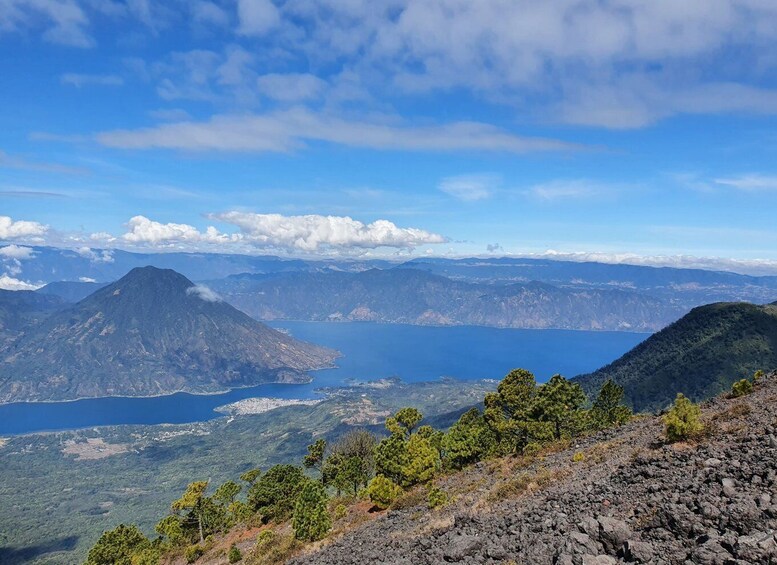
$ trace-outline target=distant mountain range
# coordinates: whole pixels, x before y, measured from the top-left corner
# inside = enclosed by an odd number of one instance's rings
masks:
[[[696,306],[721,301],[773,302],[777,297],[777,276],[751,276],[727,272],[529,258],[418,259],[402,263],[379,260],[304,260],[265,256],[183,253],[138,254],[115,250],[65,250],[35,246],[32,259],[22,261],[20,277],[27,281],[50,283],[38,292],[60,297],[74,303],[141,264],[171,268],[196,281],[205,281],[223,295],[226,301],[260,320],[292,319],[307,320],[371,320],[381,322],[454,325],[467,324],[520,328],[548,328],[656,331]]]
[[[203,392],[270,382],[299,382],[307,380],[306,371],[330,366],[337,355],[334,351],[299,341],[263,325],[214,296],[210,290],[195,285],[187,278],[173,271],[148,267],[134,269],[118,281],[102,288],[76,304],[55,312],[39,323],[26,326],[22,334],[10,340],[0,352],[0,402],[23,400],[59,400],[101,396],[142,396],[171,393],[179,390]],[[58,303],[59,299],[45,294],[29,293],[42,305]]]
[[[594,394],[608,378],[625,387],[626,402],[638,411],[663,409],[671,402],[680,391],[694,400],[706,399],[730,388],[734,381],[750,376],[759,369],[768,370],[777,368],[777,303],[761,306],[745,303],[717,303],[696,308],[678,321],[652,336],[619,359],[593,373],[581,376],[576,379],[590,395]]]
[[[723,271],[585,262],[561,261],[529,258],[459,259],[428,258],[414,260],[404,264],[402,268],[415,268],[456,280],[494,284],[507,284],[519,282],[539,281],[564,288],[624,289],[666,299],[687,308],[719,301],[747,301],[757,303],[771,302],[777,298],[777,276],[752,276]]]
[[[661,328],[681,315],[681,309],[664,300],[617,289],[565,289],[542,283],[493,285],[456,281],[418,269],[393,268],[384,270],[374,269],[357,273],[335,272],[279,273],[268,275],[237,275],[206,283],[230,303],[254,317],[263,320],[368,321],[429,325],[476,325],[519,328],[561,328],[570,329],[651,331]]]

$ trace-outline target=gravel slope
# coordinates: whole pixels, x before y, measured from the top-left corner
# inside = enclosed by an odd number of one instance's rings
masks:
[[[740,399],[718,398],[703,405],[709,432],[699,443],[666,445],[661,440],[661,422],[656,418],[642,418],[619,430],[604,433],[537,460],[508,459],[480,464],[438,481],[439,486],[454,496],[454,501],[442,510],[429,511],[423,503],[423,492],[418,493],[416,505],[408,501],[403,509],[391,511],[291,561],[297,564],[387,564],[498,563],[582,565],[618,563],[683,564],[700,563],[739,564],[752,563],[777,564],[777,373],[770,374],[752,395]],[[575,464],[571,457],[581,451],[586,459]]]

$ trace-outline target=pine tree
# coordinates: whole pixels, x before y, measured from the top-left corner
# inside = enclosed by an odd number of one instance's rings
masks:
[[[324,487],[320,482],[307,480],[297,499],[294,509],[292,523],[296,539],[311,541],[322,539],[330,531],[332,522],[327,509],[327,497]]]
[[[136,526],[121,524],[114,529],[104,532],[97,542],[90,550],[87,558],[86,565],[132,565],[132,557],[150,548],[150,542]]]
[[[632,415],[632,411],[621,403],[624,395],[624,390],[622,386],[618,385],[612,380],[608,379],[602,386],[590,412],[590,417],[594,428],[604,428],[622,424],[628,422]]]

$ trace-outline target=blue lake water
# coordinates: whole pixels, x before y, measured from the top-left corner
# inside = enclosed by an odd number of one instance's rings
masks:
[[[268,384],[211,395],[197,395],[182,393],[150,398],[122,398],[114,397],[50,403],[17,403],[0,405],[0,435],[22,434],[34,431],[72,429],[102,425],[180,423],[203,421],[222,416],[213,408],[242,399],[259,396],[282,398],[314,398],[319,396],[315,389],[346,384],[352,380],[364,381],[396,376],[407,382],[431,381],[445,376],[463,380],[482,379],[499,379],[515,366],[530,369],[542,383],[557,372],[569,377],[594,370],[615,359],[649,336],[639,333],[501,329],[467,326],[446,328],[364,323],[279,322],[272,325],[298,338],[334,348],[344,354],[337,361],[337,368],[313,372],[313,382],[304,384]]]

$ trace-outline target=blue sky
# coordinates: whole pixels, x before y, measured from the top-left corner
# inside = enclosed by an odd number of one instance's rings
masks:
[[[669,264],[731,265],[699,258],[736,259],[742,270],[777,269],[777,4],[768,0],[608,1],[320,0],[154,1],[148,0],[0,0],[0,241],[75,247],[327,255],[436,255],[539,254]]]

